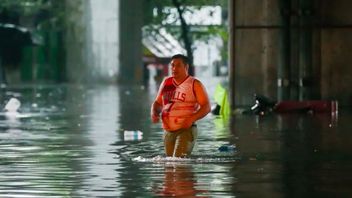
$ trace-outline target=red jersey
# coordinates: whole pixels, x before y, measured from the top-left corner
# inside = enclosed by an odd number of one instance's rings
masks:
[[[165,79],[162,83],[160,89],[162,90],[159,92],[162,96],[163,105],[162,112],[162,116],[163,128],[168,131],[174,131],[180,129],[184,120],[191,115],[199,108],[194,91],[194,86],[195,78],[189,75],[182,83],[178,84],[175,82],[173,77],[169,77]]]

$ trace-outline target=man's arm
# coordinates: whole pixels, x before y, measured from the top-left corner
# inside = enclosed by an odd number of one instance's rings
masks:
[[[159,122],[161,109],[162,109],[162,102],[161,97],[158,93],[158,95],[154,102],[152,103],[151,108],[151,119],[153,123],[155,123]]]
[[[161,96],[162,88],[163,88],[165,79],[164,79],[160,86],[156,97],[154,101],[151,106],[151,111],[150,113],[152,122],[155,123],[159,122],[161,110],[162,110],[162,94]]]
[[[184,124],[183,128],[187,128],[191,127],[194,122],[206,116],[211,110],[209,99],[205,88],[200,81],[196,79],[194,83],[194,90],[197,101],[200,106],[200,107],[197,112],[196,112],[188,119],[184,122]]]

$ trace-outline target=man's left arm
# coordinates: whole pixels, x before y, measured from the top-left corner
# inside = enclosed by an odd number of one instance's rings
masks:
[[[197,101],[200,106],[200,108],[191,116],[185,122],[183,128],[187,128],[191,127],[193,123],[202,118],[206,116],[211,110],[209,99],[205,88],[202,83],[198,80],[196,79],[194,83],[194,90]]]

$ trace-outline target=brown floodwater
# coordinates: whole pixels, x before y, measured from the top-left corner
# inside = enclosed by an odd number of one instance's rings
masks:
[[[198,139],[192,157],[185,159],[165,158],[163,152],[161,124],[151,124],[149,116],[149,107],[156,91],[154,87],[147,88],[139,86],[92,86],[57,84],[53,85],[29,85],[2,87],[0,96],[2,108],[10,98],[17,97],[22,103],[18,114],[10,114],[2,112],[0,116],[0,197],[156,197],[160,196],[237,197],[266,197],[270,198],[289,197],[352,197],[351,185],[352,181],[352,113],[341,108],[338,115],[324,114],[272,114],[264,116],[248,115],[237,115],[229,121],[209,114],[206,118],[198,122]]]

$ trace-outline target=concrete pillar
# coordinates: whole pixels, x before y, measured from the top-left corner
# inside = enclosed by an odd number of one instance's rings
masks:
[[[231,109],[235,109],[236,102],[235,98],[236,94],[235,85],[235,74],[236,62],[235,57],[236,53],[236,47],[235,40],[236,36],[235,31],[236,31],[235,26],[236,26],[235,19],[235,15],[236,11],[235,6],[236,0],[228,0],[229,10],[229,36],[230,34],[229,43],[229,72],[230,96],[230,105]]]
[[[291,0],[280,0],[279,4],[280,8],[281,23],[280,32],[280,37],[279,35],[280,41],[279,48],[281,52],[279,58],[279,62],[277,72],[278,72],[277,83],[278,90],[277,93],[277,97],[278,101],[286,100],[290,98],[290,90],[291,78],[290,74],[291,64],[291,33],[290,29],[291,21]]]
[[[299,54],[299,100],[306,100],[313,99],[313,83],[317,83],[313,81],[313,60],[312,62],[313,54],[313,18],[314,18],[313,14],[314,9],[313,5],[314,5],[312,0],[300,0],[299,3],[300,4],[299,11],[299,23],[300,27]]]
[[[300,39],[299,15],[299,1],[297,0],[291,0],[290,21],[290,29],[289,27],[290,35],[290,67],[289,86],[289,91],[290,89],[289,97],[286,99],[293,100],[298,100],[299,98],[299,67],[300,47],[299,43]]]
[[[278,4],[278,0],[238,0],[230,3],[232,6],[232,14],[230,19],[232,27],[230,34],[232,50],[230,56],[232,59],[230,71],[232,78],[231,82],[233,95],[231,99],[236,101],[236,106],[244,106],[254,104],[253,95],[256,94],[264,95],[271,98],[276,99],[277,81],[277,69],[279,62],[280,55],[279,42],[279,38],[280,12]]]
[[[142,83],[143,74],[142,51],[142,34],[143,16],[142,18],[143,10],[143,6],[144,2],[139,0],[120,0],[119,30],[119,43],[120,41],[119,60],[120,64],[119,66],[118,83]]]
[[[118,23],[119,19],[118,15],[119,11],[118,6],[118,2],[114,0],[105,0],[103,4],[101,0],[78,0],[72,1],[66,0],[66,7],[67,24],[66,35],[66,56],[67,74],[69,82],[84,83],[112,83],[116,82],[117,76],[117,71],[119,66],[118,57]]]
[[[332,1],[320,1],[321,5],[321,23],[322,25],[321,34],[321,86],[322,98],[331,99],[337,99],[339,102],[339,106],[346,105],[351,105],[352,101],[352,66],[352,58],[351,54],[352,48],[352,14],[351,9],[352,5],[352,1],[348,0],[336,0]]]
[[[350,53],[352,49],[352,39],[351,35],[352,29],[352,15],[350,9],[352,5],[352,1],[348,0],[321,1],[316,0],[229,0],[230,10],[230,70],[231,100],[233,105],[240,106],[245,106],[253,104],[253,93],[263,94],[271,98],[277,97],[278,100],[295,100],[328,99],[338,100],[340,105],[350,105],[352,101],[352,66],[352,57]],[[277,83],[278,87],[272,86]]]
[[[77,83],[84,82],[88,72],[87,65],[86,55],[87,43],[87,32],[89,25],[88,14],[88,1],[82,0],[77,0],[73,1],[67,0],[65,2],[66,11],[65,15],[66,19],[65,42],[66,54],[66,69],[67,81]]]

